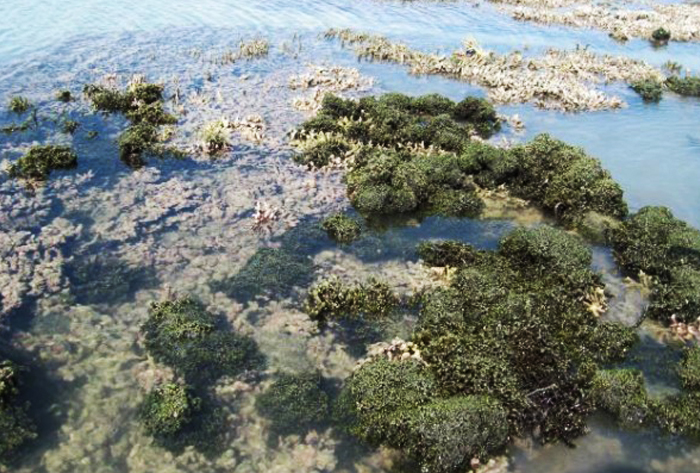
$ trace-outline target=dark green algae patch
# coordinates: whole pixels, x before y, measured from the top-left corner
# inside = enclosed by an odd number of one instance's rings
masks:
[[[12,462],[17,451],[24,445],[37,437],[36,427],[28,413],[29,405],[20,401],[19,397],[22,381],[22,367],[8,360],[0,360],[0,467],[6,466]]]
[[[364,216],[390,215],[409,213],[455,217],[477,217],[485,206],[478,194],[479,189],[495,190],[503,186],[514,196],[529,200],[566,226],[576,228],[591,212],[615,219],[624,218],[628,212],[621,188],[595,158],[587,156],[583,150],[542,134],[529,143],[505,150],[471,138],[491,136],[500,126],[494,108],[484,99],[468,98],[458,104],[437,95],[412,98],[399,94],[387,94],[378,98],[369,97],[354,101],[327,95],[319,114],[302,125],[295,136],[303,149],[295,158],[301,164],[321,168],[340,161],[347,166],[346,180],[348,196],[355,209]]]
[[[237,376],[249,371],[262,370],[266,365],[266,361],[253,339],[227,329],[219,318],[204,309],[201,303],[188,297],[151,304],[148,319],[141,328],[148,353],[155,361],[171,368],[176,373],[176,380],[154,388],[147,396],[140,409],[140,419],[145,431],[155,439],[156,443],[175,452],[180,452],[190,445],[205,453],[215,455],[221,446],[219,440],[227,426],[225,415],[209,389],[221,376]]]

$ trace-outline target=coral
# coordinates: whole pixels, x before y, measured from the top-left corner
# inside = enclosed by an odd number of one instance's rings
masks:
[[[623,426],[627,428],[638,428],[654,420],[653,404],[648,398],[644,384],[644,377],[640,371],[632,369],[611,369],[598,371],[594,377],[591,392],[596,407],[610,414]]]
[[[332,239],[339,243],[348,244],[359,238],[362,228],[358,221],[343,214],[338,213],[325,218],[321,223],[322,227]]]
[[[27,413],[28,405],[22,403],[17,399],[20,385],[20,367],[7,360],[1,360],[0,365],[0,467],[12,462],[14,452],[20,447],[37,436],[36,428]]]
[[[264,366],[265,360],[252,339],[234,332],[226,331],[219,327],[219,322],[215,316],[205,310],[199,302],[189,298],[152,304],[149,311],[149,317],[142,327],[145,338],[145,345],[148,351],[155,360],[170,366],[189,381],[212,381],[224,375],[235,376],[246,370],[255,369]]]
[[[145,430],[149,435],[166,438],[175,436],[192,421],[200,409],[201,400],[193,395],[187,387],[177,384],[171,383],[154,388],[146,397],[141,407],[140,413],[141,421]]]
[[[636,81],[631,84],[631,88],[642,97],[645,102],[658,102],[662,99],[663,89],[662,84],[652,79],[646,79],[644,80]]]
[[[665,84],[671,91],[681,95],[687,96],[700,97],[700,77],[694,76],[687,76],[682,78],[677,76],[671,76],[666,80]]]
[[[439,74],[478,84],[488,89],[489,99],[497,103],[520,103],[533,102],[537,107],[570,111],[609,109],[619,108],[624,104],[620,99],[595,88],[596,83],[623,81],[629,83],[633,81],[647,78],[661,81],[665,78],[660,71],[643,62],[622,57],[595,54],[582,47],[567,51],[551,49],[540,56],[524,56],[519,50],[503,55],[484,50],[473,40],[465,41],[464,47],[448,56],[426,53],[412,49],[404,44],[392,42],[383,36],[371,35],[350,30],[331,30],[326,32],[326,37],[339,39],[345,44],[354,44],[359,57],[407,65],[413,74]]]
[[[328,396],[321,386],[322,379],[319,373],[308,372],[310,373],[293,374],[285,373],[280,374],[270,387],[257,397],[256,406],[259,412],[271,421],[273,431],[278,434],[285,435],[292,433],[304,433],[313,427],[327,421],[329,413],[329,400]]]
[[[30,101],[24,97],[20,96],[15,96],[11,98],[8,107],[8,109],[15,114],[20,115],[26,112],[32,108],[32,105]]]
[[[47,179],[52,170],[61,169],[70,169],[77,166],[77,156],[68,146],[46,145],[34,145],[25,155],[18,159],[16,163],[10,166],[8,171],[10,176],[43,181]]]

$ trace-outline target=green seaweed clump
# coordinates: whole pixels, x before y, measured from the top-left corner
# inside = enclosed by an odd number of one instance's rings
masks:
[[[653,41],[660,43],[664,43],[668,42],[671,38],[671,32],[663,27],[660,27],[652,32],[651,37]]]
[[[666,81],[666,86],[672,91],[680,95],[687,96],[700,97],[700,77],[692,76],[687,76],[682,78],[677,76],[671,76]]]
[[[259,412],[270,420],[272,424],[272,430],[279,435],[285,435],[293,433],[303,433],[313,427],[327,421],[329,414],[329,397],[321,386],[322,379],[319,373],[310,373],[292,374],[284,373],[279,376],[270,387],[257,397],[256,406]]]
[[[201,407],[201,400],[193,395],[191,391],[185,386],[173,383],[169,383],[155,388],[148,394],[141,408],[141,421],[147,433],[156,437],[166,438],[175,436],[183,430],[190,423]]]
[[[652,79],[637,80],[631,84],[631,88],[642,97],[645,102],[658,102],[661,100],[663,93],[663,89],[662,84]]]
[[[364,98],[357,102],[327,95],[318,115],[304,123],[297,134],[297,142],[302,150],[294,159],[299,163],[319,168],[341,160],[347,165],[347,193],[355,209],[367,216],[408,213],[437,214],[449,217],[477,217],[485,207],[478,194],[479,188],[494,189],[504,186],[512,195],[528,200],[554,216],[566,226],[576,228],[592,213],[615,219],[625,218],[628,211],[621,188],[595,158],[590,157],[580,148],[568,145],[547,135],[539,135],[529,143],[506,150],[472,140],[473,135],[489,136],[498,129],[498,121],[492,106],[482,99],[468,98],[457,104],[437,94],[414,98],[399,94],[388,94],[377,98]]]
[[[28,153],[18,159],[16,163],[10,166],[8,172],[11,177],[17,177],[42,181],[47,180],[52,170],[63,169],[70,169],[77,166],[77,156],[68,146],[46,145],[36,145],[29,149]]]
[[[18,399],[20,379],[18,366],[8,360],[0,361],[0,467],[12,462],[14,453],[27,442],[37,437],[36,428],[27,413],[28,405],[21,403]]]
[[[145,156],[178,156],[182,154],[163,145],[161,136],[158,129],[159,126],[176,124],[178,119],[163,110],[163,86],[155,84],[143,83],[131,84],[124,92],[99,85],[91,84],[85,86],[83,92],[92,102],[95,109],[109,113],[122,113],[130,122],[130,126],[119,136],[118,143],[121,160],[130,167],[137,168],[143,166]]]
[[[20,96],[15,96],[11,98],[8,107],[8,109],[15,114],[20,115],[26,112],[33,107],[30,101],[24,97]]]
[[[632,331],[618,324],[600,323],[585,301],[589,294],[601,287],[598,276],[590,271],[591,253],[577,237],[550,227],[542,227],[531,230],[517,229],[502,239],[497,252],[478,251],[457,243],[423,245],[419,251],[429,264],[448,264],[458,268],[448,288],[434,291],[425,296],[413,340],[417,344],[443,395],[485,395],[498,400],[508,411],[510,430],[514,435],[538,431],[542,442],[557,441],[569,442],[585,431],[587,417],[594,407],[587,394],[597,366],[622,358],[636,339]],[[454,257],[446,256],[450,249],[454,249]]]
[[[672,434],[684,435],[696,438],[700,438],[700,391],[694,391],[686,393],[666,399],[662,403],[658,403],[656,407],[655,412],[658,424],[662,429]]]
[[[265,363],[264,357],[259,351],[255,342],[251,338],[223,329],[215,316],[204,309],[200,303],[190,298],[182,298],[177,300],[154,303],[150,307],[148,319],[141,328],[145,336],[145,346],[149,353],[155,360],[171,367],[188,382],[198,384],[215,380],[224,375],[236,376],[244,371],[261,368]]]
[[[73,135],[77,129],[78,129],[80,125],[78,121],[68,119],[63,122],[62,125],[61,129],[64,133]]]
[[[501,449],[506,443],[508,436],[508,425],[506,413],[498,402],[483,396],[458,396],[447,398],[436,398],[438,389],[429,371],[415,360],[393,361],[383,358],[377,358],[363,365],[347,381],[335,406],[336,415],[351,433],[374,446],[384,445],[401,450],[421,465],[421,470],[439,473],[456,471],[467,466],[472,458],[485,458]]]
[[[339,243],[348,244],[356,240],[361,235],[362,227],[358,221],[343,214],[335,214],[323,220],[321,224],[322,227],[332,239]]]
[[[696,346],[685,347],[683,353],[683,357],[678,368],[678,373],[684,388],[692,390],[700,391],[700,347]]]
[[[304,307],[305,312],[322,327],[326,326],[330,321],[353,320],[380,321],[387,318],[399,304],[399,300],[387,284],[373,278],[369,279],[366,283],[359,284],[353,287],[346,287],[336,278],[332,278],[321,283],[309,290]]]
[[[669,324],[673,315],[677,321],[686,322],[694,321],[697,317],[700,306],[700,232],[674,217],[671,211],[664,207],[648,207],[641,209],[616,229],[610,232],[609,237],[613,247],[616,260],[623,270],[631,276],[636,277],[642,272],[655,278],[648,314],[653,318]]]
[[[71,102],[73,99],[72,93],[68,90],[61,90],[56,92],[55,96],[58,101],[65,103]]]
[[[627,428],[638,428],[649,424],[655,419],[654,414],[655,404],[648,398],[642,373],[638,370],[632,369],[611,369],[598,371],[593,381],[592,394],[596,407],[610,414],[623,426]]]

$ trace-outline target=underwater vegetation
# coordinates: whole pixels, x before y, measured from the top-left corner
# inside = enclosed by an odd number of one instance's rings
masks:
[[[357,220],[343,214],[339,213],[330,216],[324,219],[321,224],[322,228],[325,230],[329,237],[338,243],[347,244],[352,242],[359,238],[362,232],[362,226]]]
[[[77,166],[77,155],[72,151],[70,147],[54,145],[35,145],[23,156],[18,159],[17,162],[11,165],[8,171],[10,176],[41,181],[47,180],[52,170],[66,169],[70,169]]]
[[[664,207],[644,207],[618,227],[608,233],[618,265],[632,277],[637,277],[641,272],[653,277],[654,281],[648,315],[668,325],[673,318],[681,322],[693,322],[700,312],[700,232],[674,217],[671,211]]]
[[[17,399],[21,385],[20,376],[21,368],[9,360],[1,360],[0,365],[0,466],[4,466],[12,460],[12,454],[23,445],[37,436],[36,428],[27,413],[28,405],[21,402]]]
[[[589,296],[602,286],[598,276],[590,270],[591,252],[578,237],[547,226],[529,230],[520,228],[503,238],[497,251],[481,251],[457,242],[425,242],[418,250],[427,265],[450,264],[456,269],[448,287],[423,293],[418,323],[411,338],[419,353],[420,360],[373,358],[361,365],[346,383],[336,407],[337,415],[349,421],[349,431],[372,445],[384,445],[402,450],[421,464],[423,471],[450,472],[469,464],[471,458],[483,459],[500,451],[510,437],[534,434],[543,442],[571,442],[586,431],[586,419],[596,408],[591,396],[591,384],[599,367],[622,359],[637,339],[633,330],[616,323],[601,323],[590,307]]]
[[[60,90],[56,92],[55,96],[58,101],[65,103],[71,102],[73,99],[72,93],[68,90],[64,90]]]
[[[222,376],[236,376],[246,371],[264,368],[266,361],[256,344],[251,338],[225,329],[218,318],[205,310],[201,303],[191,298],[185,297],[179,299],[151,304],[149,318],[141,327],[148,353],[156,362],[168,365],[182,382],[156,386],[147,396],[141,407],[141,421],[146,431],[161,445],[174,451],[180,451],[190,444],[203,451],[215,451],[218,445],[216,440],[222,435],[226,422],[224,415],[207,389]]]
[[[495,189],[504,186],[512,195],[531,201],[567,226],[577,227],[591,212],[619,220],[628,214],[621,188],[595,158],[587,156],[581,148],[574,147],[545,135],[539,135],[529,143],[506,150],[481,142],[473,137],[489,136],[498,129],[498,120],[492,106],[482,99],[467,98],[458,104],[438,95],[413,98],[399,94],[388,94],[378,98],[364,98],[356,102],[327,95],[317,116],[304,123],[298,132],[296,143],[301,151],[294,159],[301,164],[319,168],[340,163],[348,169],[346,176],[348,195],[355,209],[365,216],[414,212],[462,217],[477,217],[484,206],[477,194],[478,188]]]
[[[169,366],[187,381],[194,383],[211,382],[224,375],[235,376],[247,370],[262,368],[265,363],[264,357],[258,350],[256,343],[251,338],[224,329],[217,317],[206,311],[198,301],[186,297],[177,300],[153,303],[149,311],[149,317],[142,327],[146,348],[155,361]]]
[[[124,92],[97,84],[89,84],[84,87],[83,92],[92,103],[95,109],[108,113],[119,113],[123,115],[130,121],[130,126],[118,137],[118,144],[120,152],[120,158],[127,166],[138,168],[145,164],[144,157],[149,156],[163,157],[168,156],[178,157],[181,153],[163,144],[158,127],[162,125],[171,125],[177,123],[177,118],[163,110],[163,86],[157,84],[143,83],[131,83]]]
[[[264,416],[270,419],[272,425],[271,429],[275,434],[286,435],[293,433],[303,434],[311,428],[327,421],[329,416],[330,403],[328,394],[322,388],[322,376],[318,373],[309,372],[297,374],[285,373],[280,374],[270,387],[256,398],[256,408]]]
[[[693,76],[679,77],[674,75],[669,77],[666,81],[666,86],[672,91],[680,95],[689,96],[700,97],[700,77]]]
[[[671,32],[667,29],[663,27],[659,27],[651,33],[651,38],[654,42],[661,43],[667,43],[671,38]]]
[[[662,84],[652,79],[646,79],[644,80],[636,81],[631,84],[631,88],[642,97],[645,102],[658,102],[661,100],[663,93],[663,88]]]
[[[20,96],[15,96],[10,99],[10,101],[8,105],[8,109],[13,113],[20,115],[26,112],[32,108],[32,104],[27,98]]]

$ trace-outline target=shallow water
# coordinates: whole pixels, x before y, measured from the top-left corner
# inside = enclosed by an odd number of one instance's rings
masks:
[[[269,358],[272,369],[319,368],[325,376],[343,379],[356,361],[331,334],[319,334],[297,306],[304,288],[294,288],[290,294],[239,302],[209,285],[236,275],[258,248],[281,245],[279,238],[348,205],[339,173],[310,173],[292,163],[285,133],[308,116],[289,105],[298,92],[286,87],[289,76],[306,71],[308,63],[353,66],[376,81],[372,87],[348,95],[395,91],[414,94],[439,92],[454,99],[483,92],[480,88],[439,77],[413,77],[403,67],[357,61],[352,53],[318,37],[328,27],[353,27],[386,35],[427,51],[451,51],[467,36],[474,36],[484,47],[501,52],[525,48],[533,54],[553,45],[565,49],[587,44],[592,50],[644,59],[658,66],[671,58],[694,70],[700,69],[700,45],[674,44],[657,50],[641,40],[618,44],[600,32],[518,23],[496,12],[488,4],[321,0],[255,2],[212,0],[193,2],[161,0],[79,1],[7,0],[0,4],[0,104],[21,93],[39,105],[46,116],[65,113],[83,123],[74,137],[56,132],[50,127],[20,135],[0,136],[0,160],[15,156],[32,141],[70,142],[81,156],[78,170],[53,175],[47,187],[31,194],[0,176],[0,231],[28,231],[41,245],[37,253],[59,251],[67,276],[86,263],[95,270],[92,279],[108,278],[120,267],[128,267],[119,290],[91,293],[93,287],[75,277],[58,279],[51,290],[42,291],[50,270],[32,268],[41,296],[12,315],[13,341],[45,362],[47,375],[62,386],[43,411],[55,421],[16,470],[56,472],[387,471],[391,455],[362,451],[340,444],[326,431],[307,438],[287,438],[274,448],[266,443],[267,426],[252,407],[260,384],[223,379],[215,388],[233,426],[226,452],[213,460],[191,450],[178,458],[154,446],[138,427],[135,407],[154,381],[171,376],[147,358],[139,344],[139,325],[145,320],[148,303],[171,291],[196,295],[239,330],[253,335]],[[543,111],[527,105],[500,107],[501,113],[520,114],[527,128],[518,141],[546,131],[597,156],[623,187],[633,210],[648,204],[668,205],[678,217],[700,228],[700,101],[667,95],[659,105],[647,105],[624,86],[611,86],[630,106],[618,111],[571,114]],[[235,135],[233,152],[220,160],[153,161],[135,173],[120,162],[113,142],[126,121],[92,114],[83,100],[66,106],[53,101],[53,91],[68,87],[77,95],[82,85],[100,80],[111,73],[122,87],[134,73],[165,84],[167,93],[181,92],[183,109],[174,142],[193,147],[201,124],[216,118],[261,114],[268,128],[260,146]],[[387,278],[400,292],[409,293],[435,281],[417,261],[413,245],[425,238],[458,238],[488,249],[515,223],[507,220],[478,222],[431,218],[420,222],[405,222],[346,248],[338,248],[321,238],[313,244],[314,280],[333,274],[354,282],[375,274]],[[700,449],[649,434],[624,434],[600,419],[575,451],[562,446],[540,448],[521,444],[513,449],[512,472],[698,471]],[[631,288],[624,287],[605,253],[597,254],[596,265],[618,290],[613,317],[633,322],[645,300]],[[220,65],[216,59],[249,38],[268,38],[272,46],[269,57]],[[251,231],[250,218],[257,200],[282,209],[271,237]],[[0,125],[16,119],[2,111]],[[25,299],[34,300],[33,290],[26,289]],[[99,131],[98,138],[87,137],[88,130]]]

